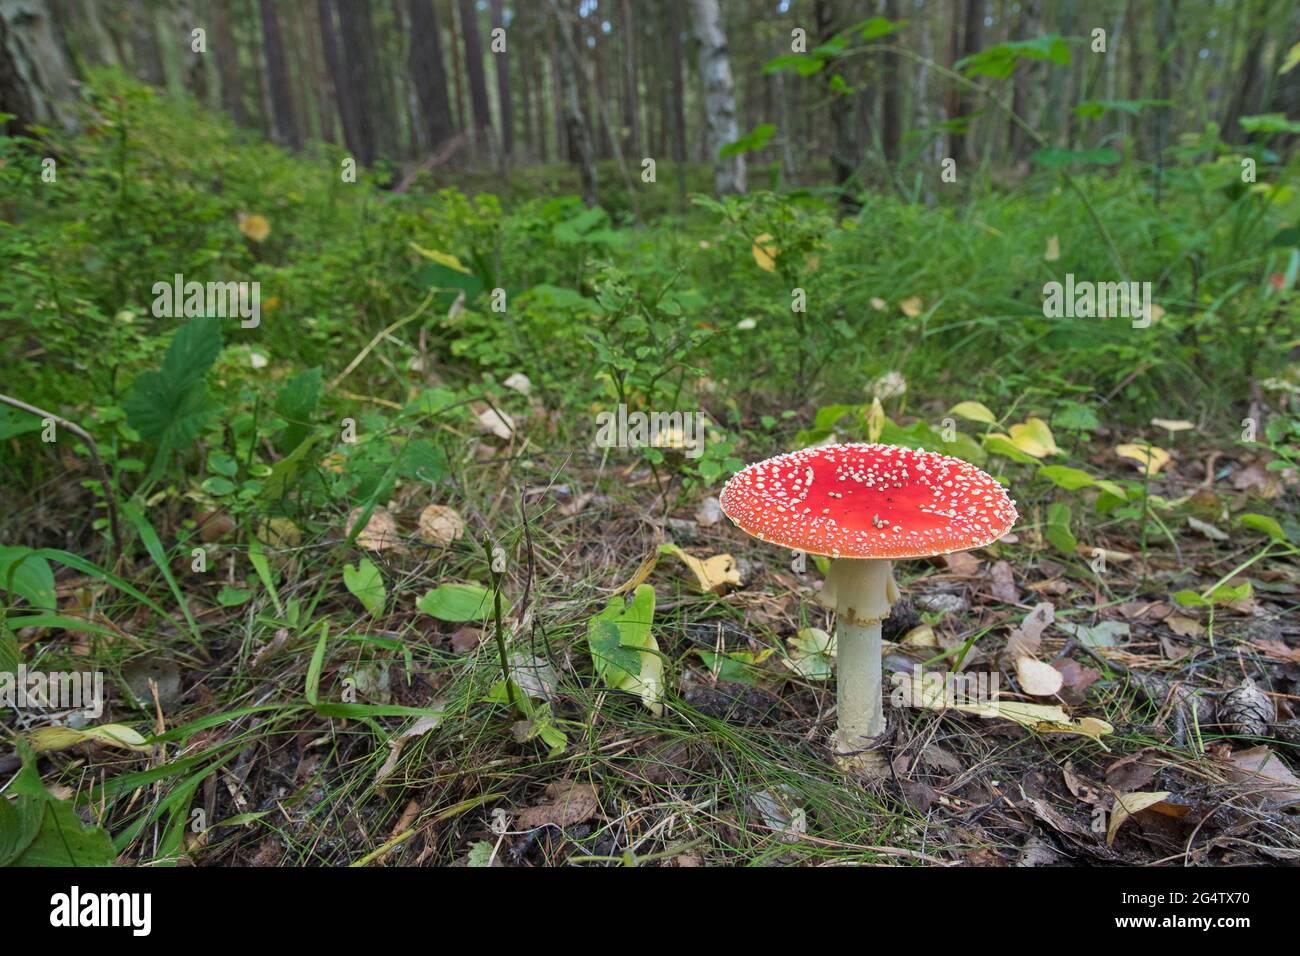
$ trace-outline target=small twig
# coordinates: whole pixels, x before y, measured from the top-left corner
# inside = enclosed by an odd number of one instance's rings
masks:
[[[63,428],[71,432],[85,442],[90,452],[100,479],[109,513],[111,533],[117,557],[121,557],[124,546],[119,527],[115,500],[108,472],[98,451],[96,443],[90,434],[75,423],[58,415],[4,394],[0,394],[0,402],[38,417],[50,419]]]

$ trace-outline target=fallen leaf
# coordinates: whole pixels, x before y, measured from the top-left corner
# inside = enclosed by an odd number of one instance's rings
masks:
[[[530,379],[522,373],[516,372],[507,377],[502,384],[505,387],[520,393],[526,396],[531,393],[532,384]]]
[[[981,563],[978,558],[968,552],[955,552],[943,556],[949,572],[964,577],[972,577],[976,575],[980,567]]]
[[[439,704],[439,713],[419,717],[409,728],[389,738],[387,742],[389,753],[376,775],[375,783],[380,783],[390,775],[395,768],[403,748],[406,742],[424,735],[436,728],[442,719],[441,707]]]
[[[704,527],[710,527],[717,524],[721,519],[723,514],[719,499],[710,495],[701,501],[695,512],[695,522]]]
[[[1295,775],[1268,746],[1263,745],[1233,753],[1228,759],[1228,774],[1235,781],[1254,788],[1258,795],[1275,804],[1284,805],[1300,802],[1300,780]]]
[[[814,680],[827,680],[832,676],[836,645],[834,636],[823,630],[816,628],[805,628],[798,631],[796,635],[786,639],[790,646],[789,655],[782,661],[785,665],[803,677]]]
[[[463,519],[454,508],[431,503],[422,510],[418,520],[418,536],[426,543],[440,547],[446,547],[463,535],[465,527]]]
[[[1018,628],[1014,629],[1008,639],[1006,647],[1006,654],[1012,661],[1024,657],[1033,657],[1037,655],[1043,631],[1054,621],[1054,605],[1050,602],[1039,602],[1025,617]]]
[[[477,419],[480,430],[492,434],[501,439],[509,440],[513,435],[515,428],[514,420],[506,413],[493,408],[489,408],[479,413]]]
[[[1063,680],[1062,694],[1069,696],[1065,698],[1071,704],[1082,703],[1088,688],[1100,678],[1100,673],[1097,669],[1081,665],[1069,658],[1062,658],[1052,662],[1052,666],[1062,674]]]
[[[94,742],[139,752],[147,752],[152,748],[136,730],[120,724],[105,724],[99,726],[79,729],[62,726],[43,727],[30,731],[25,737],[34,751],[43,752],[62,750],[81,743]]]
[[[1062,688],[1064,680],[1062,673],[1050,665],[1025,655],[1016,659],[1017,678],[1025,693],[1035,696],[1053,696]]]
[[[451,643],[454,650],[461,653],[473,650],[482,640],[485,635],[481,629],[465,626],[454,631],[451,637]]]
[[[367,550],[378,551],[401,548],[401,539],[394,519],[389,511],[381,506],[376,506],[364,528],[357,534],[356,543]],[[350,531],[360,519],[365,509],[359,507],[353,509],[349,514],[345,531]]]
[[[1058,235],[1053,235],[1047,238],[1046,247],[1043,256],[1044,261],[1053,262],[1059,260],[1060,256],[1060,244]]]
[[[1262,653],[1277,660],[1300,664],[1300,649],[1290,647],[1279,640],[1254,640],[1253,645]]]
[[[1159,418],[1151,418],[1151,424],[1173,433],[1195,428],[1195,423],[1184,420],[1170,420]]]
[[[1072,635],[1082,644],[1092,647],[1114,647],[1120,638],[1128,638],[1131,633],[1131,627],[1127,622],[1109,621],[1102,621],[1094,625],[1086,625],[1063,622],[1056,622],[1056,627]]]
[[[1207,539],[1218,541],[1225,541],[1229,539],[1229,535],[1210,523],[1201,520],[1193,516],[1189,516],[1187,520],[1189,527],[1205,536]]]
[[[1012,425],[1009,430],[1012,443],[1022,451],[1036,458],[1059,454],[1059,450],[1048,425],[1042,419],[1031,417],[1023,423]]]
[[[901,311],[908,317],[916,317],[921,314],[923,307],[923,300],[918,295],[902,300],[898,303]]]
[[[546,790],[548,801],[525,809],[519,813],[516,826],[525,830],[547,825],[566,827],[586,820],[595,815],[599,807],[597,792],[593,786],[569,781],[548,784]]]
[[[1108,847],[1113,844],[1119,828],[1125,821],[1137,813],[1149,808],[1153,808],[1162,803],[1171,793],[1167,791],[1151,792],[1123,793],[1116,795],[1110,818],[1106,841]],[[1185,813],[1188,809],[1184,806],[1181,810]]]
[[[1171,459],[1170,453],[1154,445],[1124,444],[1115,447],[1114,451],[1119,457],[1127,459],[1135,463],[1148,477],[1155,476]]]
[[[991,586],[990,591],[993,597],[1008,604],[1017,604],[1020,600],[1020,594],[1015,585],[1013,571],[1009,563],[1003,559],[993,565],[990,571]]]
[[[690,569],[695,576],[702,593],[719,592],[728,584],[740,586],[742,582],[735,560],[730,554],[720,554],[704,559],[697,558],[683,551],[674,544],[664,544],[659,547],[659,552],[676,556]]]
[[[955,703],[950,701],[941,682],[927,682],[924,675],[914,672],[909,680],[905,674],[896,683],[894,692],[903,706],[916,707],[940,711],[950,709],[982,717],[1007,719],[1038,732],[1077,734],[1098,740],[1102,735],[1112,733],[1114,728],[1105,721],[1091,717],[1084,717],[1075,722],[1061,706],[999,700],[970,702],[958,697]]]

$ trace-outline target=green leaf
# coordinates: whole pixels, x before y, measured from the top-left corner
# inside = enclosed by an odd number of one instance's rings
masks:
[[[196,621],[183,594],[172,573],[168,556],[155,530],[133,500],[124,505],[123,512],[132,523],[151,558],[166,582],[188,625],[193,640],[197,644],[202,642]]]
[[[954,68],[969,77],[986,76],[996,79],[1003,79],[1010,76],[1021,60],[1047,61],[1059,65],[1069,64],[1071,59],[1068,43],[1058,35],[1050,34],[1029,40],[1004,42],[980,51],[957,62]]]
[[[766,146],[776,129],[775,125],[768,123],[758,125],[752,130],[740,138],[721,147],[718,154],[720,159],[724,159],[761,149]]]
[[[992,435],[986,435],[983,440],[983,448],[989,453],[1009,458],[1017,462],[1027,464],[1039,464],[1037,459],[1023,452],[1008,439],[1002,436]]]
[[[443,621],[455,622],[484,621],[494,616],[494,600],[492,591],[478,584],[466,583],[443,584],[429,591],[418,600],[417,605],[419,610]],[[503,616],[509,608],[509,601],[502,595]]]
[[[288,423],[276,440],[276,446],[283,453],[296,449],[306,439],[312,428],[312,419],[321,394],[322,371],[319,366],[300,372],[287,380],[277,395],[273,406],[276,413]]]
[[[1243,116],[1239,118],[1239,123],[1246,132],[1271,134],[1276,133],[1290,134],[1295,133],[1300,133],[1300,122],[1288,119],[1283,113],[1270,113],[1250,116]]]
[[[1278,522],[1271,517],[1256,513],[1247,513],[1239,516],[1238,523],[1245,527],[1264,533],[1275,541],[1279,542],[1288,540],[1286,533]]]
[[[810,54],[796,54],[792,53],[776,57],[764,64],[762,71],[765,75],[786,71],[795,71],[801,76],[811,76],[821,71],[826,65],[827,61],[818,56]]]
[[[588,642],[598,674],[606,685],[614,689],[638,694],[645,706],[657,714],[661,713],[662,679],[663,661],[651,629],[654,615],[655,593],[650,585],[643,584],[636,587],[631,601],[626,604],[621,596],[612,598],[604,610],[590,620],[588,626]]]
[[[21,651],[14,633],[9,628],[0,628],[0,673],[15,674],[22,661]]]
[[[984,404],[974,401],[962,401],[950,409],[950,414],[954,414],[971,421],[990,424],[996,424],[997,420],[993,413]]]
[[[362,558],[356,567],[350,564],[345,566],[343,574],[345,584],[349,592],[360,601],[373,616],[380,616],[384,608],[386,597],[386,588],[381,574],[376,565],[367,558]]]
[[[50,610],[56,609],[57,601],[53,572],[45,558],[35,554],[31,548],[20,546],[0,547],[0,589],[24,598],[35,607]]]
[[[1070,506],[1062,503],[1053,503],[1048,507],[1046,522],[1045,536],[1054,547],[1063,553],[1073,555],[1076,551],[1078,543],[1070,528],[1072,513]]]
[[[35,754],[21,738],[16,744],[23,764],[6,795],[0,797],[0,804],[9,804],[12,814],[0,811],[0,865],[26,867],[108,866],[114,862],[116,853],[108,833],[101,828],[84,826],[71,802],[54,799],[45,788],[36,769]],[[10,805],[9,796],[16,798]]]
[[[172,340],[159,370],[144,372],[135,380],[131,394],[124,404],[128,424],[157,450],[151,475],[157,477],[173,452],[187,447],[196,439],[210,410],[204,377],[221,350],[220,321],[215,317],[199,317],[181,327]]]
[[[247,602],[252,597],[251,589],[233,587],[229,585],[223,585],[217,596],[218,605],[228,607],[239,606]]]
[[[1050,465],[1041,467],[1038,471],[1038,475],[1067,490],[1076,490],[1094,485],[1096,480],[1089,474],[1079,469],[1061,465]]]

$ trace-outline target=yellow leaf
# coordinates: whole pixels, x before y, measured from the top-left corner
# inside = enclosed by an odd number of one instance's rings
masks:
[[[719,554],[703,560],[688,554],[673,544],[660,545],[659,552],[676,556],[694,573],[702,593],[719,592],[726,583],[739,586],[742,582],[734,558],[729,554]]]
[[[256,536],[265,545],[273,549],[286,550],[298,547],[301,541],[301,532],[291,520],[281,517],[273,517],[259,524],[256,529]]]
[[[899,302],[899,307],[904,314],[909,317],[914,317],[919,316],[923,308],[923,300],[918,296],[914,296]]]
[[[866,422],[868,442],[877,442],[887,421],[880,398],[873,398],[871,407],[868,413]]]
[[[1048,664],[1028,656],[1021,656],[1016,661],[1017,678],[1023,690],[1030,695],[1040,697],[1052,696],[1060,690],[1063,684],[1063,676],[1060,671]]]
[[[1285,74],[1296,67],[1300,62],[1300,43],[1295,43],[1288,51],[1284,61],[1279,71],[1279,75]]]
[[[1171,794],[1167,791],[1161,792],[1135,792],[1118,794],[1115,799],[1107,834],[1107,846],[1113,844],[1119,828],[1125,821],[1138,812],[1158,805]]]
[[[1059,260],[1060,256],[1060,245],[1058,236],[1052,235],[1047,239],[1046,248],[1043,257],[1045,261],[1051,262]]]
[[[906,677],[896,688],[905,706],[937,710],[951,709],[983,717],[1008,719],[1039,732],[1068,733],[1090,737],[1099,742],[1100,735],[1114,732],[1110,724],[1096,718],[1086,717],[1073,721],[1061,706],[998,700],[970,702],[960,695],[954,698],[946,693],[941,681],[926,681],[926,675],[914,673],[909,681]]]
[[[772,273],[775,269],[775,260],[780,250],[774,243],[773,238],[770,234],[764,233],[755,238],[751,250],[752,254],[757,265],[765,271]]]
[[[950,409],[950,414],[954,414],[967,420],[990,424],[996,424],[996,418],[991,411],[984,404],[974,401],[962,401]]]
[[[632,590],[644,583],[657,564],[660,553],[657,549],[645,559],[631,578],[615,589],[612,593],[617,594]]]
[[[258,214],[248,214],[240,212],[237,217],[238,228],[241,233],[253,242],[262,243],[268,237],[270,230],[270,224],[266,217]]]
[[[1170,453],[1156,446],[1133,444],[1125,444],[1116,447],[1114,451],[1120,457],[1128,459],[1136,463],[1139,469],[1148,477],[1156,475],[1171,459]]]
[[[139,752],[148,752],[150,747],[139,733],[130,727],[119,724],[107,724],[96,727],[77,729],[69,727],[44,727],[32,731],[26,736],[34,751],[39,752],[61,750],[83,742],[92,741]]]
[[[463,265],[455,256],[437,251],[424,248],[411,241],[410,245],[412,249],[422,256],[440,264],[465,274],[470,274],[471,270]]]
[[[1023,452],[1036,458],[1040,458],[1060,453],[1052,434],[1046,422],[1038,418],[1029,418],[1024,423],[1013,425],[1009,429],[1011,442]]]

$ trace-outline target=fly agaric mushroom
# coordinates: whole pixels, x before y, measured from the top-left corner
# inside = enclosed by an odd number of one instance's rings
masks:
[[[984,546],[1004,535],[1018,518],[1014,503],[995,479],[965,461],[931,452],[880,444],[851,443],[819,446],[771,458],[744,468],[727,482],[719,497],[723,512],[743,531],[765,541],[832,559],[820,599],[836,613],[838,671],[836,752],[840,759],[856,769],[879,773],[883,764],[875,749],[885,728],[882,698],[881,623],[899,596],[892,572],[892,560],[933,556]]]

